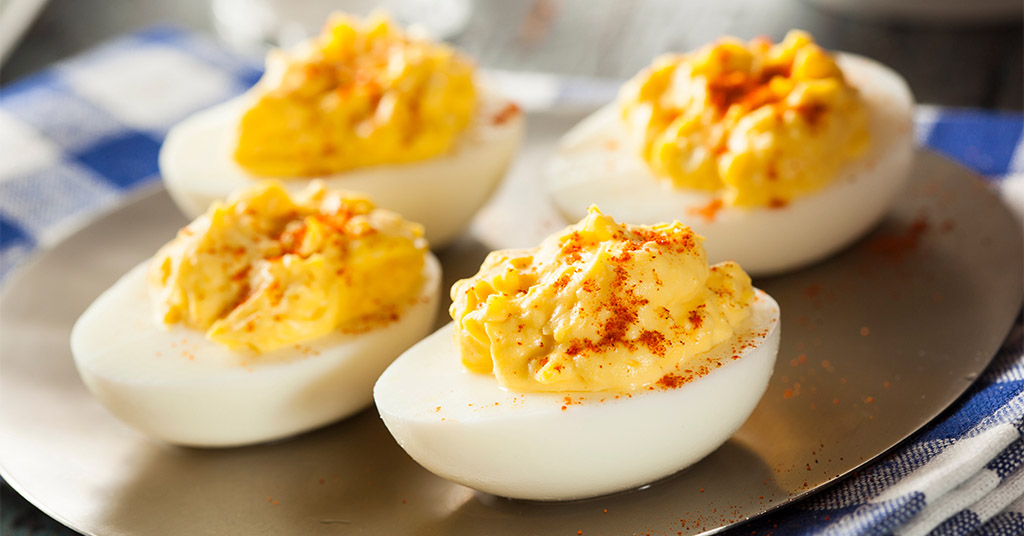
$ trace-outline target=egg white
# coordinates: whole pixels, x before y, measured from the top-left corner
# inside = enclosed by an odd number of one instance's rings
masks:
[[[389,431],[412,458],[437,475],[478,490],[507,497],[536,500],[566,500],[590,497],[638,487],[674,473],[698,461],[726,441],[750,415],[765,390],[772,373],[779,342],[779,307],[764,291],[758,291],[752,316],[732,338],[709,351],[723,358],[724,364],[702,377],[674,389],[641,391],[617,396],[615,392],[519,393],[502,390],[493,375],[468,372],[462,365],[452,337],[453,324],[449,324],[404,353],[382,375],[373,389],[376,406]],[[566,395],[577,402],[566,405]]]
[[[328,189],[341,189],[366,193],[381,207],[397,212],[407,219],[425,225],[425,237],[433,248],[443,247],[466,228],[473,216],[496,189],[521,144],[525,122],[520,112],[499,123],[494,120],[511,102],[481,89],[477,115],[458,139],[450,152],[420,161],[400,164],[371,166],[319,177],[278,177],[293,194],[315,179],[324,180]],[[171,129],[160,151],[159,164],[164,183],[173,200],[190,219],[202,214],[212,201],[225,198],[234,190],[252,185],[255,179],[276,178],[252,176],[235,162],[232,154],[237,126],[252,97],[244,95],[196,114]]]
[[[867,105],[871,144],[867,153],[843,166],[834,180],[820,191],[795,199],[782,208],[722,207],[711,221],[692,212],[711,203],[718,195],[709,192],[677,189],[654,177],[643,158],[633,152],[629,134],[614,104],[608,105],[578,124],[562,139],[556,153],[546,170],[546,184],[550,197],[569,222],[585,216],[588,205],[597,204],[606,213],[620,220],[643,224],[679,220],[707,239],[705,246],[710,264],[735,259],[750,274],[765,275],[791,270],[823,258],[845,247],[875,225],[908,182],[913,153],[913,97],[905,81],[896,72],[870,59],[848,54],[838,54],[837,62],[849,82],[859,90]]]
[[[436,258],[428,253],[423,273],[424,281],[417,298],[403,310],[397,320],[365,332],[350,334],[337,332],[301,344],[260,355],[235,352],[205,339],[202,332],[176,324],[165,330],[154,322],[146,279],[146,263],[138,265],[95,300],[74,325],[70,341],[75,364],[86,386],[117,418],[149,435],[174,444],[209,447],[232,446],[277,439],[309,430],[353,414],[372,403],[372,383],[396,356],[427,334],[433,324],[439,297],[441,270]]]

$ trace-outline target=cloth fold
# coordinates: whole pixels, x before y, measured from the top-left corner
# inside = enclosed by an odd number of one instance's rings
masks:
[[[110,42],[90,52],[0,90],[0,204],[0,279],[36,249],[55,244],[84,220],[114,206],[132,193],[158,181],[156,155],[166,129],[189,114],[242,91],[258,79],[259,67],[201,36],[174,28],[158,27]],[[734,534],[921,535],[1024,534],[1024,357],[1020,316],[997,357],[966,395],[934,422],[891,453],[826,491],[729,531]],[[918,143],[953,158],[984,176],[1024,219],[1024,114],[921,107],[917,115]],[[540,74],[492,73],[494,79],[522,100],[529,111],[586,109],[613,99],[619,82]]]

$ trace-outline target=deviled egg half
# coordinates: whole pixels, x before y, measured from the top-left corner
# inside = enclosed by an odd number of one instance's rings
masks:
[[[261,183],[213,205],[147,261],[135,267],[98,298],[75,323],[70,340],[75,363],[86,386],[115,416],[144,433],[171,443],[198,446],[233,446],[275,439],[306,431],[353,414],[372,403],[372,384],[393,359],[428,333],[436,312],[441,277],[439,263],[428,250],[419,224],[411,223],[358,195],[329,191],[316,182],[293,198],[280,184]]]
[[[519,147],[524,132],[524,117],[516,105],[480,83],[469,58],[445,45],[401,30],[381,14],[362,21],[337,13],[328,20],[322,34],[290,50],[274,50],[268,55],[265,74],[250,92],[188,118],[170,131],[160,153],[160,169],[167,189],[182,211],[192,218],[204,212],[211,203],[261,178],[278,178],[289,190],[296,191],[316,177],[331,187],[367,193],[381,206],[422,224],[431,247],[441,247],[462,231],[496,188]]]
[[[681,220],[707,239],[707,251],[710,261],[737,260],[752,274],[771,274],[793,269],[823,258],[851,243],[878,222],[907,182],[913,154],[912,118],[914,101],[905,81],[894,71],[872,60],[849,54],[830,55],[817,46],[805,32],[793,31],[778,45],[761,38],[745,43],[729,37],[691,53],[661,56],[622,88],[618,100],[588,117],[564,136],[547,170],[546,183],[552,200],[570,221],[580,218],[593,202],[617,218],[640,223]]]
[[[537,248],[491,252],[476,275],[452,286],[452,322],[404,353],[382,374],[374,389],[375,402],[386,427],[413,459],[439,476],[482,491],[508,497],[538,500],[564,500],[596,496],[639,486],[672,474],[701,459],[726,441],[750,415],[767,387],[779,345],[779,307],[769,295],[752,287],[750,279],[736,263],[707,264],[701,238],[680,223],[640,226],[620,224],[594,207],[581,222],[549,237]]]

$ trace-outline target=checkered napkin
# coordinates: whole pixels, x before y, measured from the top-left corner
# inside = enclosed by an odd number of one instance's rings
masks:
[[[89,218],[120,203],[129,194],[157,182],[157,152],[168,128],[189,114],[249,88],[259,75],[258,65],[234,56],[210,41],[173,28],[156,28],[111,42],[91,52],[0,90],[0,278],[36,248],[51,246]],[[779,512],[732,530],[737,534],[787,534],[812,532],[833,535],[872,534],[923,535],[1024,534],[1024,355],[1020,318],[992,365],[961,400],[913,440],[841,484]],[[921,144],[948,155],[987,177],[1019,213],[1024,213],[1024,117],[1020,115],[924,108],[918,111],[918,134]],[[614,94],[616,83],[538,75],[494,74],[497,82],[521,99],[527,109],[584,108],[608,101]]]
[[[146,185],[158,183],[157,154],[167,130],[188,115],[242,91],[257,81],[261,66],[239,59],[214,43],[172,28],[157,28],[110,43],[32,77],[0,89],[0,278],[35,248],[52,246],[90,217],[118,204],[125,196]]]

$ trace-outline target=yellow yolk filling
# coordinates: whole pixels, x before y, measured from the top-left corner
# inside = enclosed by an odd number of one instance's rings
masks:
[[[457,282],[451,289],[453,303],[449,312],[456,323],[455,340],[465,366],[473,372],[493,372],[501,386],[512,391],[631,391],[651,385],[684,366],[688,361],[732,337],[738,325],[750,316],[754,295],[749,276],[733,261],[708,267],[701,237],[679,222],[649,226],[621,225],[592,206],[586,219],[550,237],[535,249],[492,251],[475,276]]]
[[[737,206],[781,206],[798,197],[817,191],[829,183],[844,163],[864,153],[869,143],[865,104],[855,89],[848,84],[834,60],[804,32],[791,31],[779,45],[758,38],[747,44],[729,37],[689,54],[661,56],[624,86],[617,100],[620,110],[639,146],[639,150],[654,174],[669,181],[674,187],[721,192],[724,202]]]
[[[449,46],[406,34],[380,14],[363,21],[337,13],[330,18],[321,35],[291,51],[274,51],[268,56],[266,73],[253,90],[253,102],[240,121],[234,159],[247,171],[258,176],[305,177],[336,173],[357,167],[418,161],[449,152],[475,113],[477,104],[473,64]]]
[[[150,292],[158,323],[181,324],[205,331],[207,338],[230,348],[265,352],[339,331],[359,331],[396,319],[402,307],[417,296],[427,247],[421,225],[408,222],[393,212],[377,209],[369,199],[347,193],[329,192],[318,181],[293,199],[279,183],[266,182],[236,194],[227,203],[215,202],[208,211],[184,228],[152,258],[149,270]]]

